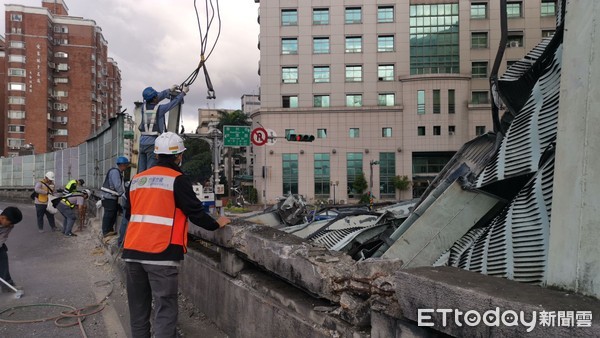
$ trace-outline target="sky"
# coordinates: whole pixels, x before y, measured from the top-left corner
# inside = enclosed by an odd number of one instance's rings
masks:
[[[134,101],[141,100],[141,91],[149,85],[158,90],[166,89],[175,84],[181,84],[196,68],[200,60],[200,35],[193,0],[139,0],[135,1],[115,0],[64,0],[69,10],[69,15],[94,20],[108,43],[108,55],[116,61],[121,71],[122,81],[122,106],[133,116]],[[258,62],[259,58],[258,42],[259,26],[257,22],[258,4],[251,0],[219,0],[221,19],[221,34],[213,52],[207,61],[207,67],[216,95],[214,100],[206,99],[207,89],[203,73],[199,74],[186,97],[183,107],[183,123],[187,132],[193,131],[198,125],[198,108],[241,109],[241,95],[246,94],[259,94]],[[2,5],[14,4],[41,8],[42,0],[3,0]],[[206,27],[206,0],[196,0],[203,34]],[[209,47],[214,44],[218,28],[216,14],[208,34]],[[5,9],[3,5],[0,20],[1,35],[5,35]],[[211,0],[215,6],[217,0]]]

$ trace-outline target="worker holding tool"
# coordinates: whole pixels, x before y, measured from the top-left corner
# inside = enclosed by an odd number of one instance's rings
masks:
[[[124,156],[119,156],[116,161],[116,166],[108,170],[101,188],[102,192],[102,204],[104,211],[102,221],[102,235],[105,237],[115,235],[115,225],[117,218],[119,208],[120,208],[118,200],[122,197],[125,191],[123,177],[123,172],[129,167],[130,163],[129,159]]]
[[[85,202],[87,198],[91,195],[91,191],[85,188],[81,193],[77,192],[61,197],[57,206],[58,211],[62,214],[64,218],[63,229],[63,234],[68,237],[74,237],[78,235],[72,233],[72,229],[78,217],[77,213],[75,211],[76,206],[82,223],[85,219],[86,206]]]
[[[0,280],[1,288],[2,292],[10,292],[11,290],[5,283],[7,283],[13,286],[15,285],[9,273],[9,265],[7,252],[8,250],[5,243],[14,226],[21,221],[23,217],[21,211],[15,207],[9,206],[0,212]],[[6,282],[2,283],[2,281]]]
[[[216,221],[205,212],[202,203],[195,195],[190,178],[184,175],[180,168],[185,148],[181,137],[171,132],[167,132],[157,137],[154,151],[158,157],[157,165],[138,174],[131,181],[129,195],[131,206],[131,215],[126,235],[122,257],[126,263],[126,279],[130,316],[131,332],[133,337],[150,337],[150,314],[154,302],[154,319],[153,332],[156,337],[175,337],[178,312],[178,268],[187,250],[188,218],[195,224],[213,232],[231,222],[227,217],[219,217]]]
[[[141,134],[139,148],[138,173],[139,173],[155,165],[156,163],[156,157],[154,153],[154,144],[157,137],[161,134],[167,131],[165,117],[166,113],[179,104],[183,103],[183,99],[189,90],[189,86],[182,86],[180,93],[173,98],[168,103],[159,105],[162,100],[170,96],[171,92],[176,92],[180,87],[174,84],[171,88],[158,92],[150,86],[143,90],[142,120],[139,126]]]
[[[40,232],[44,232],[43,228],[44,222],[43,216],[46,215],[49,225],[52,231],[56,231],[55,220],[54,214],[47,211],[49,195],[53,195],[55,186],[54,185],[55,173],[49,170],[45,175],[43,179],[37,182],[34,187],[34,190],[36,194],[34,201],[36,211],[37,223],[38,228]]]

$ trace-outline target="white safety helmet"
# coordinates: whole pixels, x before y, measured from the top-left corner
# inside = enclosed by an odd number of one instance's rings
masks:
[[[82,192],[83,193],[87,195],[87,197],[90,197],[91,195],[91,191],[88,189],[83,189]]]
[[[48,180],[54,181],[55,177],[55,176],[54,172],[50,171],[49,171],[45,174],[45,178],[50,179]]]
[[[179,154],[186,150],[182,138],[176,134],[172,132],[165,132],[156,138],[155,143],[154,154],[166,154],[170,155]]]

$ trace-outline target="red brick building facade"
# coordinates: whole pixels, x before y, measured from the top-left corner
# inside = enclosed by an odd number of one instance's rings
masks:
[[[6,140],[2,148],[2,155],[16,155],[23,146],[32,145],[36,154],[75,146],[83,142],[105,122],[119,113],[121,98],[121,80],[120,71],[115,61],[108,57],[108,44],[94,20],[68,16],[68,8],[63,0],[42,0],[42,7],[31,7],[11,4],[5,6],[6,32],[3,68],[0,74],[5,73],[4,84],[5,91],[1,102],[4,109],[1,140]]]

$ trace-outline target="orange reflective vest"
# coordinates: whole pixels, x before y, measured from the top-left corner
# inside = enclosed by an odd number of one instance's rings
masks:
[[[155,166],[138,174],[132,179],[130,189],[131,215],[125,239],[124,248],[148,253],[161,253],[171,244],[183,246],[184,252],[187,252],[187,233],[188,227],[187,218],[183,212],[175,206],[174,192],[173,188],[175,179],[183,173],[163,166]]]

